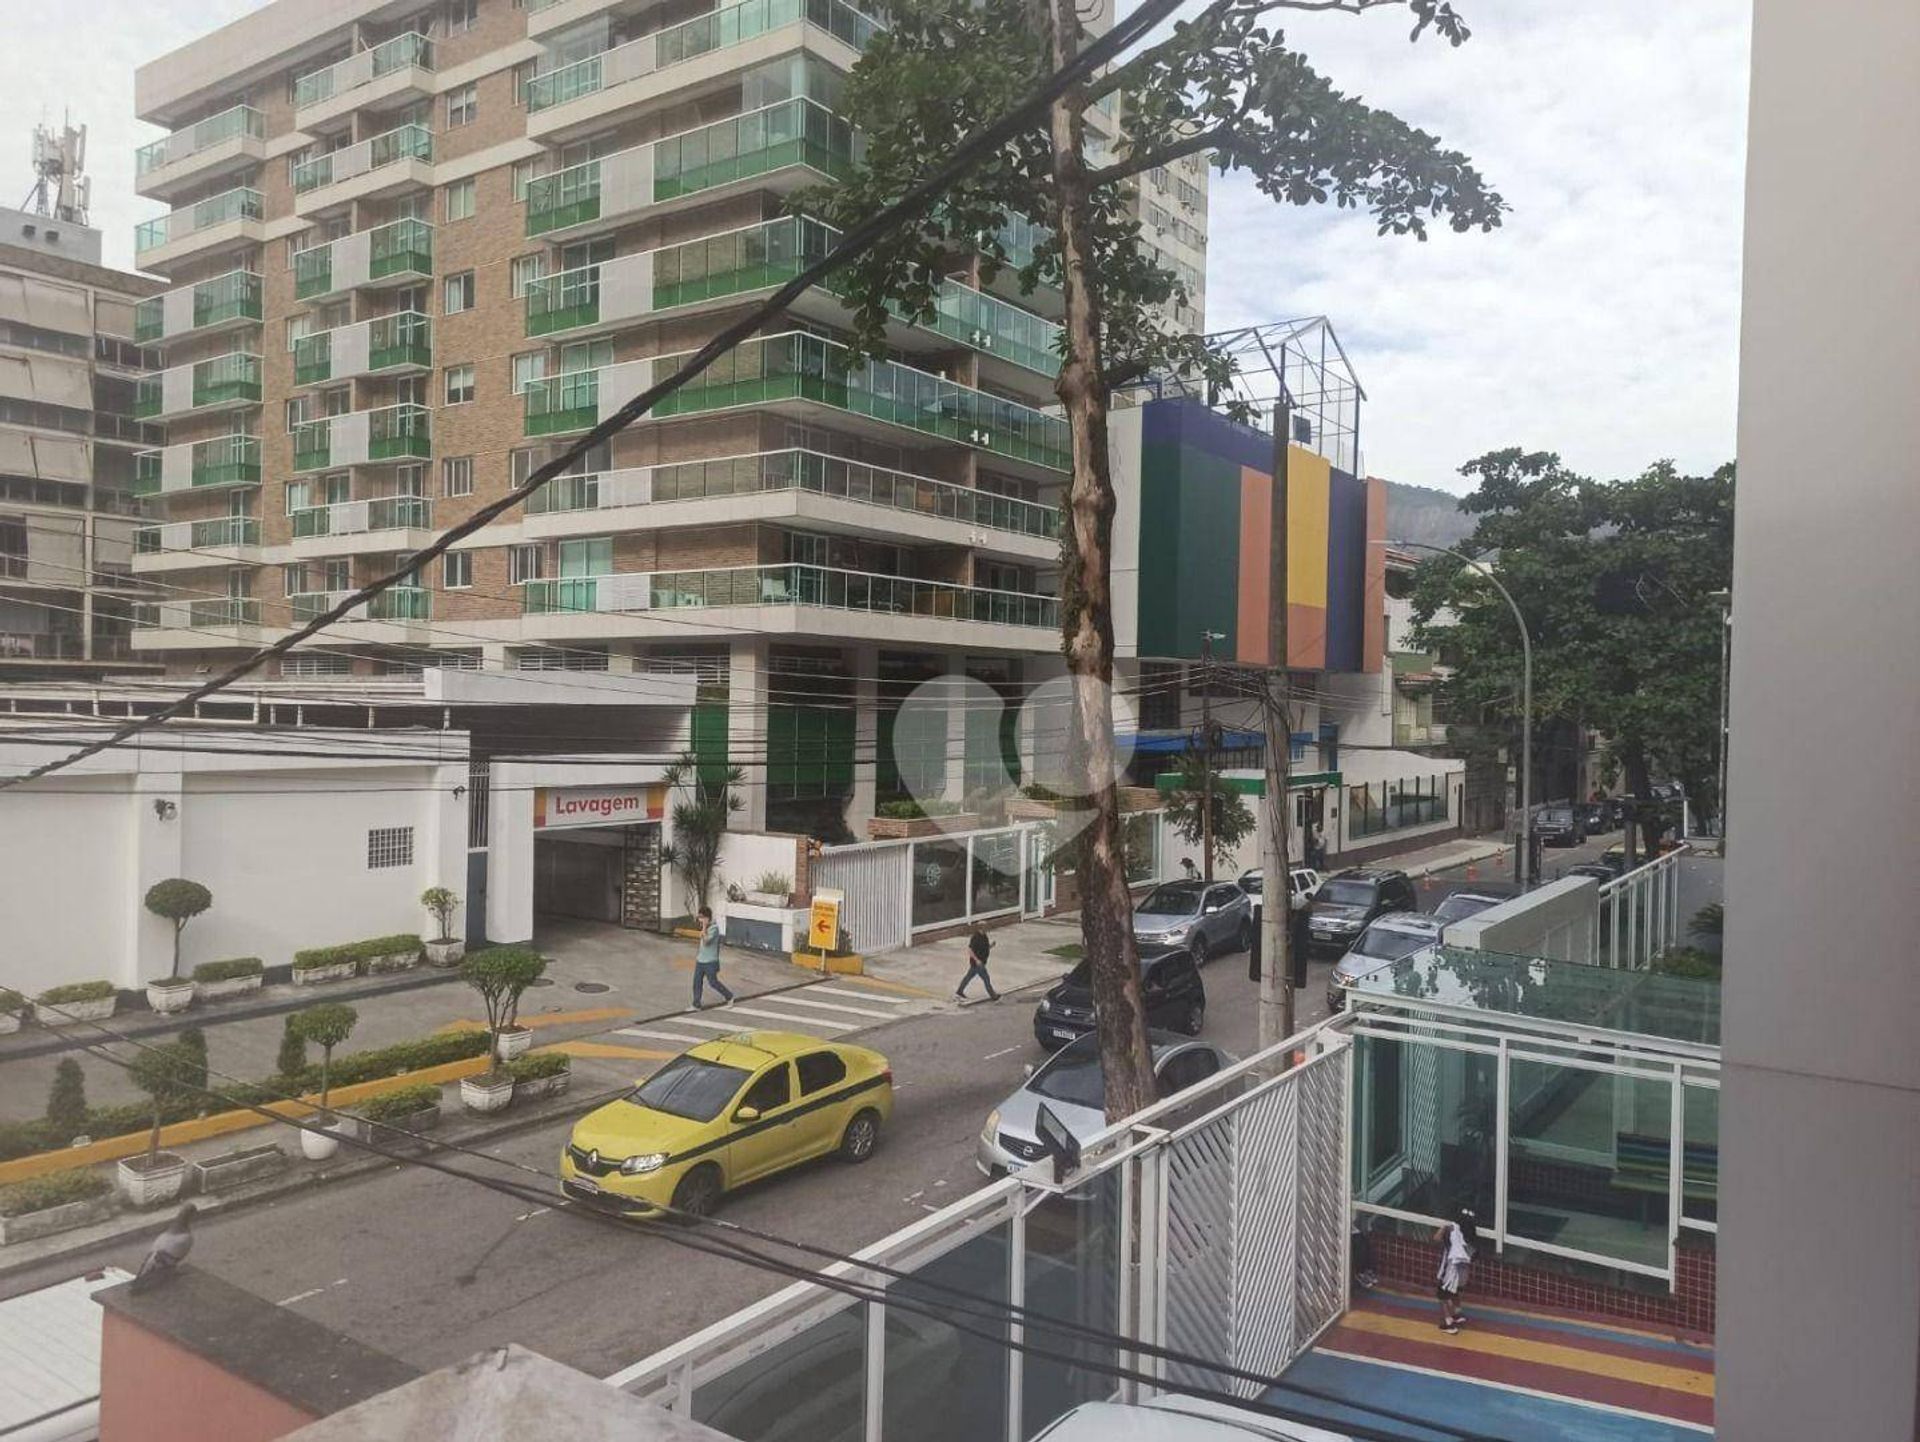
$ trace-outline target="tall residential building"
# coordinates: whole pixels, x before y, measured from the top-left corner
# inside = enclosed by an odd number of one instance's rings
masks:
[[[754,0],[717,7],[610,0],[449,0],[431,4],[278,1],[139,70],[138,113],[171,133],[140,152],[139,191],[171,209],[138,229],[137,262],[170,282],[141,312],[139,337],[166,354],[142,392],[142,413],[166,424],[165,443],[140,456],[136,488],[156,510],[135,566],[164,590],[135,644],[183,673],[219,662],[309,616],[526,475],[831,244],[833,231],[788,209],[787,196],[856,165],[859,141],[837,110],[846,74],[880,23],[845,0]],[[983,289],[975,257],[956,252],[934,322],[893,328],[889,358],[848,364],[841,302],[819,291],[535,499],[285,663],[286,675],[375,675],[433,665],[698,673],[705,698],[692,729],[704,761],[727,757],[748,770],[746,825],[839,834],[909,782],[891,762],[890,713],[925,678],[971,675],[1010,697],[1058,665],[1058,504],[1069,444],[1052,395],[1058,294],[1020,295],[1010,273]],[[1002,727],[974,706],[926,756],[953,798],[999,761]],[[1197,239],[1170,222],[1203,186],[1184,169],[1141,191],[1169,206],[1162,247],[1198,272]],[[1007,238],[1017,252],[1036,237],[1018,221]]]
[[[101,233],[69,217],[0,208],[0,680],[63,675],[83,677],[134,669],[132,646],[135,453],[155,438],[135,417],[136,377],[156,362],[133,341],[135,304],[157,288],[147,279],[101,266]]]

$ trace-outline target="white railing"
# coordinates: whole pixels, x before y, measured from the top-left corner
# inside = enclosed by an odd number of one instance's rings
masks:
[[[1608,941],[1604,963],[1617,968],[1641,969],[1680,940],[1679,890],[1680,866],[1690,850],[1683,845],[1599,886],[1600,922]]]

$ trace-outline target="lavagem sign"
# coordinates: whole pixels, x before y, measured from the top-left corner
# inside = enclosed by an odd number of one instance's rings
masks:
[[[541,788],[536,790],[534,800],[534,825],[536,829],[625,824],[660,819],[664,812],[665,787],[656,785],[612,788]]]

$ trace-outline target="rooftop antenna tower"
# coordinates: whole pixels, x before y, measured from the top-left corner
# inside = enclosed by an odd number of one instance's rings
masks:
[[[90,180],[83,175],[86,144],[86,127],[76,129],[63,118],[63,125],[58,134],[46,125],[36,125],[33,136],[33,160],[36,178],[28,199],[31,209],[37,214],[80,226],[87,226],[90,200]]]

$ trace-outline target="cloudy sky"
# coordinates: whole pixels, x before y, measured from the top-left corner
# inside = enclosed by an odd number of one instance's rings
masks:
[[[1332,317],[1370,397],[1362,424],[1366,465],[1375,475],[1462,490],[1459,464],[1494,447],[1557,449],[1573,467],[1598,475],[1632,474],[1662,456],[1704,470],[1733,454],[1741,202],[1749,0],[1606,0],[1457,0],[1475,35],[1457,51],[1431,36],[1409,46],[1405,13],[1284,16],[1290,39],[1343,89],[1390,109],[1469,153],[1514,208],[1494,234],[1437,232],[1426,244],[1375,235],[1365,220],[1348,213],[1277,208],[1234,179],[1216,183],[1210,231],[1209,325],[1218,328],[1320,312]],[[130,115],[135,64],[257,6],[258,0],[69,0],[41,7],[31,51],[16,27],[0,79],[0,194],[11,204],[27,189],[30,128],[66,107],[89,125],[96,222],[106,230],[109,262],[130,264],[132,226],[160,208],[131,194],[133,149],[158,134]]]

